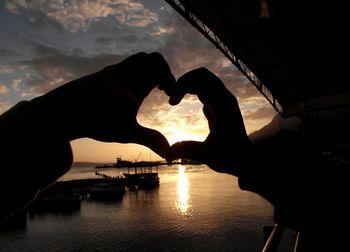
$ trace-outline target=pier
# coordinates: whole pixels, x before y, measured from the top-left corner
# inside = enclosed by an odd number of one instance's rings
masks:
[[[145,167],[138,167],[128,168],[128,171],[121,176],[113,176],[97,171],[94,173],[101,178],[82,179],[65,181],[58,181],[54,184],[40,193],[28,208],[29,212],[56,211],[70,211],[68,210],[79,208],[81,200],[121,200],[126,191],[133,191],[143,189],[149,189],[158,187],[160,183],[158,175],[158,167],[155,168],[151,166]]]

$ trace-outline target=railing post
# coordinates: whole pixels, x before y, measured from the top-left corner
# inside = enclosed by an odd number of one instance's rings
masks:
[[[283,232],[283,228],[281,227],[277,224],[275,224],[262,250],[262,252],[276,252],[278,248]],[[267,230],[265,226],[264,233],[268,231]]]

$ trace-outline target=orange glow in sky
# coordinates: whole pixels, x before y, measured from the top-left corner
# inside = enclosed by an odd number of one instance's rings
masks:
[[[171,145],[177,142],[179,142],[185,140],[195,140],[200,141],[204,140],[203,137],[203,136],[196,134],[183,128],[178,128],[174,125],[173,127],[170,127],[164,130],[166,132],[171,132],[171,133],[167,135],[167,139]]]
[[[155,96],[162,96],[167,99],[165,95],[155,90],[146,99],[140,109],[138,117],[138,120],[141,125],[157,130],[163,134],[167,139],[170,145],[171,145],[179,141],[189,140],[204,141],[209,132],[208,123],[202,111],[203,104],[199,101],[197,97],[193,95],[188,95],[183,99],[181,103],[175,106],[171,106],[167,104],[163,104],[162,106],[158,106],[155,104],[151,105],[152,109],[149,110],[150,104],[148,101],[152,101],[156,100]]]

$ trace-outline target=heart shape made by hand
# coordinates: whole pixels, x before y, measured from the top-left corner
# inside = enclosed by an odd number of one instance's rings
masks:
[[[145,102],[150,109],[142,114],[146,116],[146,120],[142,120],[146,125],[163,133],[171,144],[170,149],[165,154],[168,161],[180,158],[193,159],[207,164],[219,171],[225,171],[232,167],[232,151],[237,155],[238,159],[245,158],[245,155],[251,147],[251,143],[247,135],[242,117],[237,100],[233,94],[228,90],[220,79],[215,74],[204,68],[199,68],[186,73],[177,80],[177,85],[176,92],[170,97],[171,104],[181,104],[174,107],[171,111],[166,111],[167,105],[159,105],[159,98],[156,106],[152,106],[152,101],[149,96]],[[204,129],[203,125],[210,128],[209,134],[206,132],[199,140],[193,133],[194,126],[199,126],[199,130]],[[155,117],[149,115],[156,109]],[[200,109],[204,112],[205,118],[200,110]],[[195,95],[197,96],[188,96],[188,94]],[[192,139],[187,138],[194,135]],[[202,115],[201,119],[197,116]]]
[[[138,112],[137,119],[142,126],[154,129],[162,133],[167,139],[170,145],[174,144],[174,143],[187,140],[204,141],[209,132],[208,123],[202,111],[203,105],[198,99],[197,96],[191,95],[187,95],[177,106],[170,106],[167,100],[168,98],[164,93],[156,89],[155,88],[143,102]]]

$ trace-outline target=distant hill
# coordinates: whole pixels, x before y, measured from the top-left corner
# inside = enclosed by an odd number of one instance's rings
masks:
[[[249,138],[254,141],[259,141],[274,137],[277,132],[281,129],[283,128],[293,131],[291,132],[296,132],[300,130],[299,126],[298,125],[298,119],[297,117],[293,117],[285,119],[284,119],[278,114],[273,117],[273,118],[270,123],[266,125],[260,129],[254,132],[249,135]]]
[[[336,108],[315,112],[312,114],[308,114],[304,121],[307,136],[312,136],[313,140],[317,139],[329,143],[350,143],[350,136],[349,132],[350,126],[350,107],[344,107],[340,108]],[[249,138],[254,141],[263,141],[270,138],[273,138],[280,129],[287,129],[294,133],[301,132],[301,126],[299,125],[299,121],[297,117],[292,117],[284,119],[278,114],[273,117],[270,123],[258,130],[250,134]]]

